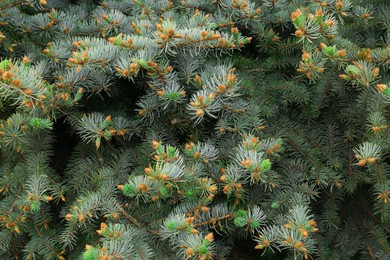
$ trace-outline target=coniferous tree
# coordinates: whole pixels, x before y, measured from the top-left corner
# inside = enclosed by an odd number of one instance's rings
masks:
[[[390,6],[387,0],[354,1],[350,0],[180,0],[111,0],[103,1],[81,0],[0,0],[0,254],[3,259],[227,259],[236,257],[235,244],[248,243],[257,250],[253,258],[294,259],[386,259],[389,253],[390,133],[388,128],[390,91]]]

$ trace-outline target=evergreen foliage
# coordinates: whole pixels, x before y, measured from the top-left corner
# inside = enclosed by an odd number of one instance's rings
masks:
[[[390,4],[387,0],[162,0],[0,0],[0,259],[230,259],[236,256],[235,243],[253,243],[253,258],[282,259],[388,259],[390,252],[390,164],[389,103],[390,99]]]

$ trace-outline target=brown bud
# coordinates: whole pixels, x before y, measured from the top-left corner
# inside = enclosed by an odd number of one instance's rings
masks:
[[[372,72],[372,74],[375,78],[376,77],[379,75],[379,68],[377,67],[375,67]]]
[[[211,185],[213,186],[210,186],[209,190],[214,193],[214,191],[215,193],[218,189],[216,185]]]
[[[167,31],[168,36],[171,37],[174,35],[174,30],[171,28],[170,27]]]
[[[156,23],[156,29],[161,32],[163,31],[163,28],[161,24]]]
[[[364,167],[366,165],[367,161],[366,159],[362,159],[358,161],[357,165],[361,167]]]
[[[153,139],[152,144],[153,148],[156,149],[158,148],[159,144],[159,142],[158,142],[154,140]]]
[[[214,236],[212,232],[210,233],[207,235],[206,235],[205,239],[211,242],[214,241]]]
[[[343,50],[339,50],[337,53],[339,57],[344,57],[346,54],[346,49],[341,49]]]
[[[204,110],[200,109],[198,109],[197,111],[196,109],[195,115],[198,117],[200,117],[204,115]]]
[[[387,85],[385,84],[377,84],[376,87],[378,92],[380,93],[384,92],[387,88]]]
[[[322,9],[318,9],[316,12],[316,16],[323,16],[323,12]]]
[[[188,256],[192,256],[193,255],[193,251],[192,248],[187,248],[186,251],[186,255]]]
[[[371,165],[375,163],[376,163],[377,159],[373,157],[371,157],[367,159],[367,162]]]
[[[66,220],[69,221],[71,220],[72,216],[71,214],[67,214],[65,217]]]
[[[334,21],[332,20],[328,20],[324,23],[326,23],[328,27],[333,27],[334,25]]]
[[[81,214],[78,214],[78,219],[80,222],[84,222],[85,220],[85,216]]]
[[[298,242],[296,243],[295,243],[294,247],[297,248],[302,247],[303,243],[302,242]]]
[[[295,35],[300,38],[302,38],[304,36],[304,32],[301,30],[299,29],[295,31]]]
[[[5,79],[12,79],[13,78],[13,74],[9,71],[5,71],[7,72],[4,72],[2,76],[4,80]]]

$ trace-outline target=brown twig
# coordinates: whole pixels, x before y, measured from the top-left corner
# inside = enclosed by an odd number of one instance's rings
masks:
[[[116,205],[117,209],[121,212],[123,216],[127,218],[128,220],[139,228],[145,228],[146,226],[145,224],[138,220],[138,219],[127,213],[123,207],[117,203]],[[147,228],[147,231],[152,234],[156,235],[160,235],[160,232],[156,230],[154,230]]]
[[[2,11],[9,8],[16,6],[23,3],[24,2],[26,2],[26,0],[22,0],[17,2],[1,7],[0,6],[0,11]]]

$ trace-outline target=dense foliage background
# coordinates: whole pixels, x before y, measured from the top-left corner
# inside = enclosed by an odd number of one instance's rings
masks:
[[[390,251],[389,237],[390,155],[389,107],[390,93],[390,3],[386,0],[183,0],[179,1],[157,0],[0,0],[0,259],[279,259],[388,259]]]

